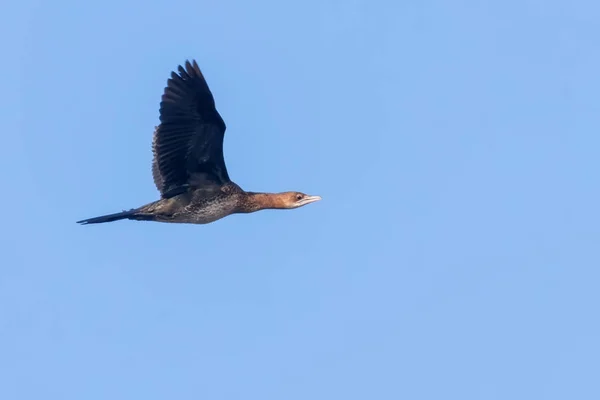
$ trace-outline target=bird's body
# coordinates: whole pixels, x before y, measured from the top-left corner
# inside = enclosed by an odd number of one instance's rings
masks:
[[[133,210],[77,221],[83,224],[109,222],[124,219],[176,223],[207,224],[235,213],[248,213],[266,209],[292,209],[320,200],[320,196],[309,196],[299,192],[268,193],[246,192],[230,179],[225,165],[223,153],[223,140],[226,127],[224,121],[216,110],[213,97],[197,64],[195,60],[178,67],[179,74],[173,72],[164,91],[160,107],[160,125],[155,128],[152,143],[153,154],[152,169],[153,180],[162,198]]]

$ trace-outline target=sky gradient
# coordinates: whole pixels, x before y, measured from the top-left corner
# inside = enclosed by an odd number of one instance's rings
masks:
[[[0,270],[0,399],[13,400],[254,399],[261,400],[415,400],[600,399],[600,302],[599,75],[600,3],[589,0],[423,1],[161,1],[25,1],[2,5],[3,85],[0,113],[3,121],[2,266]],[[91,226],[76,226],[77,220],[138,206],[159,198],[151,177],[151,134],[158,121],[159,99],[171,70],[192,57],[198,61],[215,96],[217,108],[227,123],[225,158],[231,178],[247,191],[297,190],[323,196],[323,201],[292,211],[269,211],[229,217],[204,227],[127,221]]]

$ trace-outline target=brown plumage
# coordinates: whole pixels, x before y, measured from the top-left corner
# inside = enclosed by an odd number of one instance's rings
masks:
[[[249,213],[265,209],[293,209],[320,200],[320,196],[311,196],[298,192],[268,193],[246,192],[230,180],[223,157],[223,141],[226,125],[216,109],[213,96],[196,62],[186,61],[185,66],[178,66],[178,73],[172,72],[163,93],[160,105],[160,124],[155,128],[152,143],[153,158],[152,163],[152,177],[161,197],[156,201],[131,210],[78,221],[81,225],[108,222],[124,219],[178,223],[206,224],[235,213]]]

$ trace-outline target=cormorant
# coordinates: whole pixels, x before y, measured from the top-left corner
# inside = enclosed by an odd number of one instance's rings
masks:
[[[161,199],[134,209],[78,221],[81,225],[109,222],[123,219],[177,223],[206,224],[235,213],[250,213],[265,209],[294,209],[319,200],[320,196],[312,196],[299,192],[265,193],[245,191],[229,179],[223,155],[223,141],[226,125],[216,109],[213,96],[197,63],[186,61],[185,67],[178,65],[178,74],[172,71],[162,96],[160,106],[160,123],[154,130],[152,144],[153,157],[152,164],[152,174],[154,182],[161,195]]]

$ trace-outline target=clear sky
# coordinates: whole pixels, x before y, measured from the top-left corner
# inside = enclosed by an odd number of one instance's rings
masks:
[[[600,190],[598,185],[600,136],[600,4],[596,1],[519,0],[487,1],[174,1],[14,1],[1,6],[2,138],[2,266],[0,270],[0,398],[5,400],[238,399],[277,400],[452,399],[463,400],[600,399]],[[194,57],[204,72],[228,127],[224,153],[231,177],[247,191],[298,190],[323,196],[323,201],[292,211],[270,211],[234,216],[203,227],[127,221],[80,227],[76,220],[139,206],[159,198],[151,178],[151,134],[158,121],[159,99],[171,69]]]

